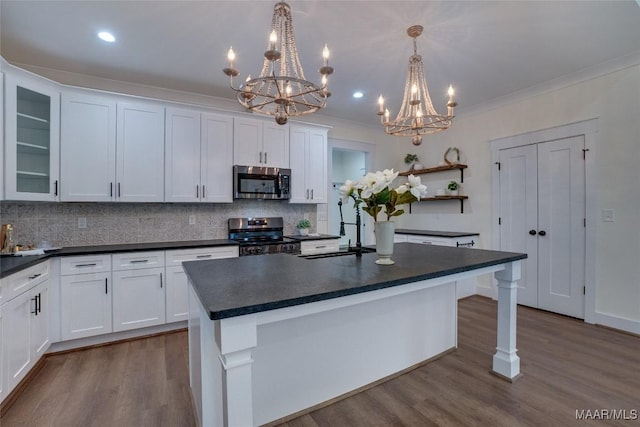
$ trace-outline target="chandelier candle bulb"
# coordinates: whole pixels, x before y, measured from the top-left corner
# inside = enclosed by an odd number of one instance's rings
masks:
[[[381,115],[385,114],[384,103],[384,99],[381,94],[378,99],[378,105],[379,107],[378,114]]]
[[[276,44],[277,42],[277,35],[274,29],[270,34],[269,39],[269,50],[273,51],[277,50]]]

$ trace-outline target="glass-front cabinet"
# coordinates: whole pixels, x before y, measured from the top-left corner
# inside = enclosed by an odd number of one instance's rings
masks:
[[[44,81],[39,81],[6,75],[5,84],[5,200],[27,200],[54,201],[58,199],[59,187],[59,115],[60,110],[59,91],[55,86]]]

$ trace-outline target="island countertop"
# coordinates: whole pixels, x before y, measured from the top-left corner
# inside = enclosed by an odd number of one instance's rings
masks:
[[[277,254],[214,260],[184,262],[183,267],[200,301],[212,320],[222,319],[350,295],[458,273],[510,262],[526,258],[527,254],[506,252],[403,243],[395,243],[392,266],[381,266],[374,263],[378,256],[374,253],[366,253],[359,259],[352,255],[314,259],[308,259],[288,254]]]

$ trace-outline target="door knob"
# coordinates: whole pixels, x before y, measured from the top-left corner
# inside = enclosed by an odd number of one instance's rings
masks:
[[[533,236],[537,234],[536,230],[532,229],[529,231],[529,234]]]
[[[546,234],[547,233],[543,230],[542,230],[537,233],[541,236],[545,236]]]

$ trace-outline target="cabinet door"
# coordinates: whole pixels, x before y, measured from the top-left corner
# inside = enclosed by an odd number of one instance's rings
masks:
[[[202,114],[201,123],[201,178],[200,197],[203,202],[231,203],[233,199],[233,179],[232,175],[233,157],[233,117],[210,114]]]
[[[116,197],[118,201],[132,202],[162,202],[164,197],[164,108],[148,104],[117,103],[117,114],[116,172],[117,180]]]
[[[62,340],[68,340],[103,334],[112,332],[112,288],[109,277],[109,273],[89,273],[85,274],[70,275],[61,277],[61,318]]]
[[[310,199],[311,203],[327,203],[327,197],[327,134],[326,130],[320,130],[310,129],[307,147],[306,166],[306,178],[307,186],[310,191]]]
[[[263,135],[263,122],[259,120],[243,118],[234,118],[233,153],[233,163],[237,165],[252,166],[263,165],[263,151],[262,147]]]
[[[92,95],[69,93],[63,93],[61,103],[61,201],[84,201],[93,202],[114,200],[116,140],[116,102],[105,97]]]
[[[50,343],[49,324],[49,280],[46,280],[35,288],[31,293],[32,297],[35,301],[36,306],[33,314],[31,318],[31,340],[30,345],[34,362],[38,360],[46,351],[49,347]]]
[[[35,309],[35,299],[30,292],[26,292],[6,303],[3,307],[3,312],[4,322],[7,326],[4,331],[3,342],[5,358],[5,371],[7,388],[6,393],[9,393],[24,377],[33,364],[32,353],[30,345],[31,325],[30,325],[32,313]]]
[[[290,128],[290,159],[291,171],[290,190],[291,194],[290,203],[307,203],[306,168],[305,169],[306,157],[306,148],[308,133],[305,128],[292,125]]]
[[[4,144],[5,146],[4,137],[4,99],[5,101],[4,92],[4,73],[0,72],[0,135],[3,136],[3,143],[0,147],[0,165],[4,166]],[[4,200],[4,172],[0,172],[0,200]],[[3,393],[0,384],[0,401],[2,400]],[[0,373],[2,368],[1,359],[0,361]],[[0,352],[0,358],[1,356],[1,350]],[[0,383],[1,385],[1,377],[0,379]]]
[[[4,344],[8,338],[5,329],[6,329],[3,320],[3,307],[4,306],[0,305],[0,401],[1,403],[6,395],[7,386],[6,382],[5,365],[5,353],[6,345]]]
[[[113,271],[113,328],[114,332],[140,328],[157,325],[165,323],[165,294],[163,273],[165,268],[150,268],[137,270]]]
[[[185,110],[167,109],[166,113],[165,170],[165,202],[195,202],[200,200],[201,155],[200,112]]]
[[[290,146],[289,137],[289,125],[279,125],[273,122],[263,122],[263,144],[262,148],[263,152],[263,157],[262,161],[265,166],[271,167],[290,168],[289,150]]]
[[[54,201],[58,200],[59,168],[59,133],[60,113],[59,93],[56,87],[45,82],[28,79],[20,79],[7,74],[6,78],[5,109],[5,198],[9,200],[23,200]]]
[[[187,320],[188,316],[188,280],[186,274],[181,266],[179,267],[166,267],[166,322],[168,323]]]

